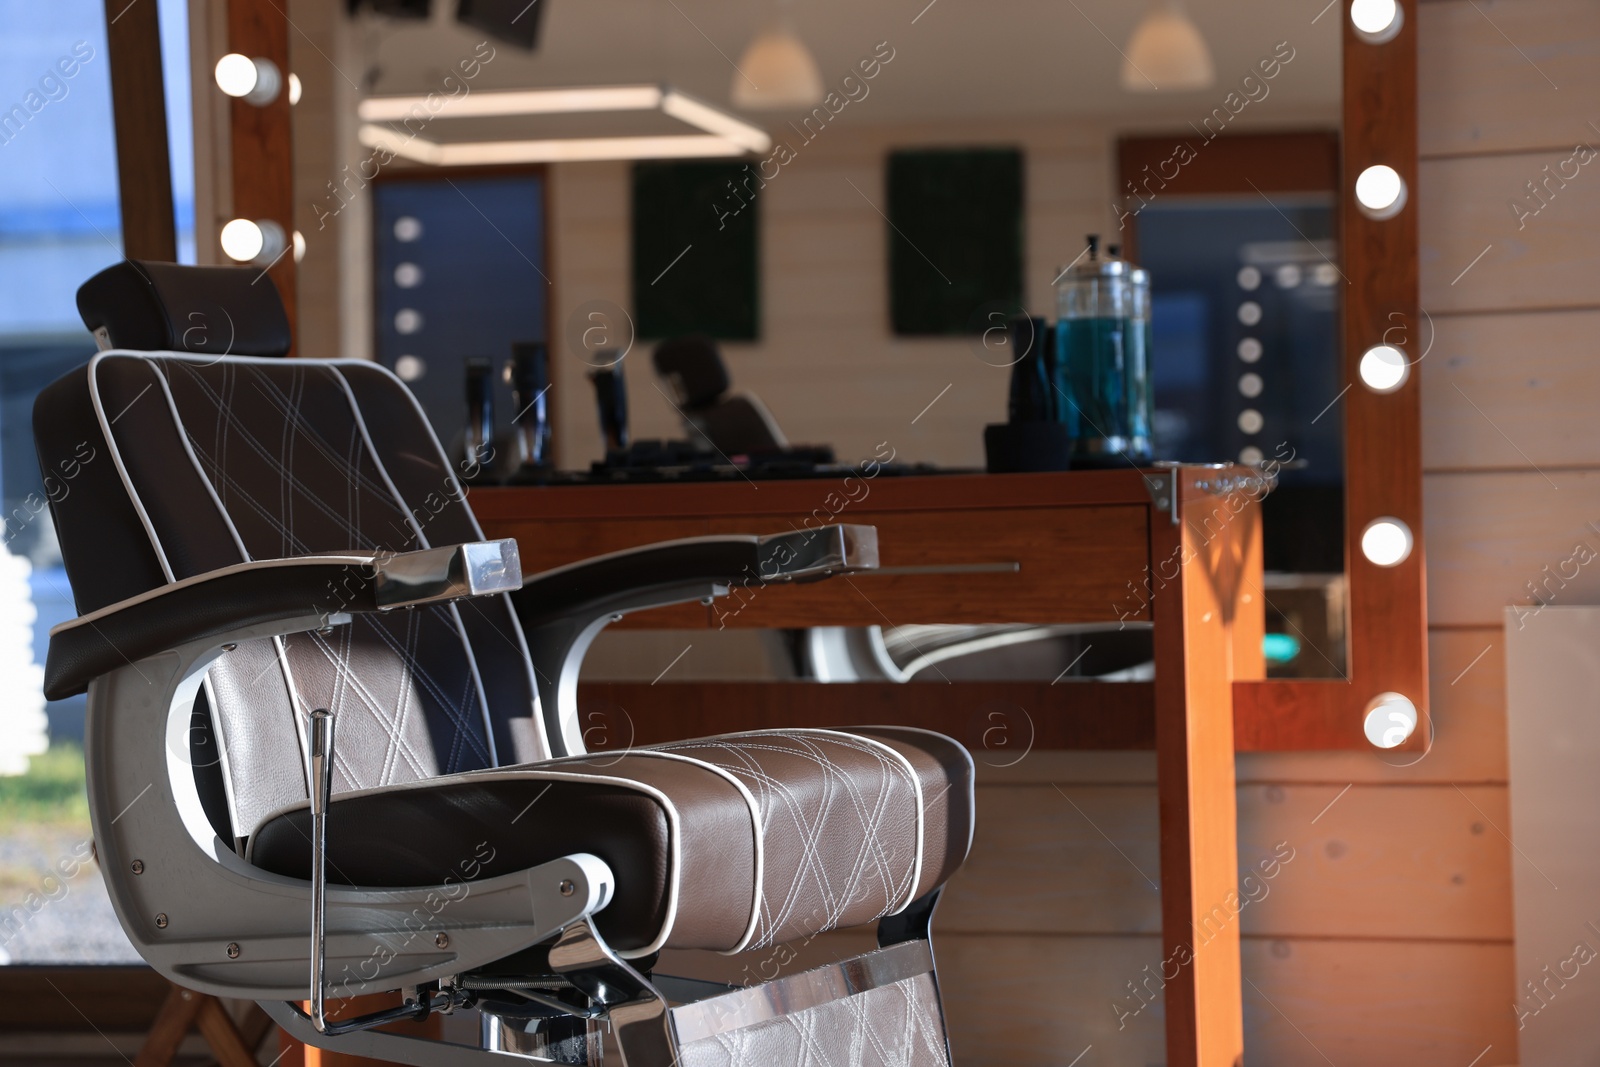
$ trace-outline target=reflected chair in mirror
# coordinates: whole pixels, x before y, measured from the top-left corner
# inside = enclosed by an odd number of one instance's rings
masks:
[[[679,412],[692,436],[701,437],[726,456],[770,454],[784,451],[789,445],[766,405],[752,393],[734,389],[716,341],[701,335],[691,335],[659,343],[653,353],[653,368],[670,389]]]
[[[545,1062],[596,1063],[608,1028],[627,1067],[798,1064],[915,1067],[950,1063],[928,933],[941,887],[965,859],[974,819],[971,757],[945,736],[908,728],[763,730],[626,750],[587,752],[575,685],[585,650],[603,628],[630,612],[877,566],[874,528],[838,525],[810,533],[692,538],[615,553],[523,578],[515,541],[485,541],[460,484],[413,396],[393,374],[372,362],[281,359],[283,311],[252,269],[122,265],[83,286],[79,309],[104,350],[40,394],[33,422],[41,464],[78,463],[72,489],[51,508],[80,617],[52,631],[46,674],[50,697],[87,691],[86,760],[94,835],[108,892],[129,939],[155,970],[188,989],[257,1001],[291,1036],[320,1048],[415,1065],[479,1062],[507,1053]],[[662,949],[756,952],[835,928],[877,923],[879,950],[751,988],[675,979],[655,972]],[[386,1021],[475,1010],[482,1040],[472,1047],[375,1029]],[[397,991],[397,1007],[352,1017],[346,998]],[[195,723],[217,740],[219,758],[196,759]],[[188,331],[194,314],[229,330]]]

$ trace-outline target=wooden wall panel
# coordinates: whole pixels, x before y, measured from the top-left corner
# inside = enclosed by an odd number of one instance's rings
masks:
[[[1311,1067],[1328,1063],[1366,1067],[1415,1067],[1419,1064],[1466,1065],[1488,1050],[1475,1067],[1515,1064],[1515,1027],[1503,978],[1512,964],[1509,944],[1370,941],[1308,941],[1246,937],[1243,946],[1246,1063]],[[1145,1067],[1163,1062],[1159,1004],[1126,1016],[1136,1002],[1128,989],[1161,965],[1157,938],[1125,938],[935,935],[956,1060],[965,1067],[1063,1067],[1092,1046],[1082,1063],[1106,1067]]]
[[[1156,788],[1152,785],[1046,786],[983,786],[978,789],[979,830],[968,863],[949,885],[938,916],[939,930],[959,933],[1158,934],[1160,930],[1159,867]]]
[[[1516,1028],[1510,1005],[1511,944],[1505,943],[1370,941],[1301,941],[1248,938],[1244,945],[1246,1064],[1385,1067],[1416,1067],[1421,1064],[1496,1067],[1516,1064]]]
[[[1423,394],[1423,455],[1425,470],[1512,469],[1600,466],[1600,434],[1594,432],[1596,413],[1600,411],[1600,377],[1589,355],[1600,332],[1600,308],[1587,310],[1436,317],[1436,341],[1420,369]]]
[[[1251,786],[1239,792],[1241,870],[1254,858],[1258,869],[1284,843],[1295,857],[1255,894],[1262,898],[1242,911],[1245,933],[1280,937],[1381,938],[1404,940],[1510,939],[1510,846],[1500,830],[1510,832],[1505,787],[1434,785],[1412,787],[1328,784],[1319,786]]]
[[[1134,1013],[1139,1002],[1126,986],[1146,977],[1145,968],[1160,968],[1161,944],[1159,937],[964,936],[939,934],[936,923],[935,943],[954,1058],[963,1067],[1065,1067],[1087,1051],[1079,1067],[1144,1067],[1165,1062],[1164,1017],[1160,1002]]]
[[[1586,125],[1574,100],[1593,100],[1600,91],[1600,9],[1586,0],[1480,0],[1476,2],[1423,3],[1413,8],[1419,20],[1420,118],[1419,141],[1423,157],[1561,148],[1600,137]]]
[[[1573,151],[1570,145],[1564,149],[1506,155],[1424,161],[1419,168],[1421,259],[1424,266],[1421,305],[1433,315],[1454,311],[1519,310],[1600,305],[1600,273],[1593,269],[1594,250],[1600,240],[1600,157],[1585,166],[1567,165],[1565,173],[1577,175],[1569,181],[1547,177],[1543,167],[1556,174]],[[1519,216],[1510,206],[1517,199],[1530,211],[1541,206],[1525,183],[1549,180],[1544,204],[1534,217]],[[1600,135],[1589,131],[1598,144]]]
[[[1534,604],[1533,593],[1539,591],[1547,603],[1595,603],[1600,596],[1600,559],[1589,558],[1600,553],[1600,523],[1600,470],[1566,470],[1444,474],[1429,475],[1425,489],[1428,524],[1427,547],[1430,568],[1429,611],[1433,626],[1499,627],[1505,605]]]
[[[1444,784],[1410,787],[1330,782],[1312,785],[1257,784],[1238,789],[1239,871],[1256,874],[1257,882],[1244,886],[1241,928],[1246,935],[1286,937],[1503,940],[1510,937],[1509,845],[1499,831],[1509,828],[1505,787]],[[1152,786],[984,786],[979,789],[980,832],[967,865],[950,884],[938,918],[941,931],[957,933],[1154,934],[1159,928],[1160,867],[1156,846],[1156,793]]]

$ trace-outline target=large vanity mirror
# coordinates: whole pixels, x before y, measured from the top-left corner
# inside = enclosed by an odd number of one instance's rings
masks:
[[[658,341],[689,332],[712,335],[734,387],[759,397],[781,440],[823,444],[840,465],[891,454],[900,465],[983,470],[985,425],[1006,422],[1014,362],[994,349],[996,315],[1057,319],[1062,279],[1115,255],[1148,276],[1150,431],[1154,461],[1240,464],[1263,472],[1267,677],[1234,683],[1240,748],[1361,747],[1367,713],[1398,692],[1421,716],[1403,745],[1427,744],[1416,365],[1429,341],[1416,299],[1415,24],[1390,0],[1298,6],[1239,0],[1125,6],[1108,2],[858,5],[837,0],[794,7],[608,2],[536,5],[536,27],[460,20],[456,4],[357,5],[284,42],[305,94],[293,113],[294,207],[304,258],[272,269],[296,275],[301,350],[373,355],[411,382],[448,447],[466,439],[469,363],[503,414],[522,407],[505,360],[516,340],[548,339],[553,456],[561,469],[584,472],[618,440],[597,415],[593,375],[610,371],[629,395],[633,441],[684,438],[682,395],[650,365]],[[917,678],[1149,680],[1148,633],[1063,626],[944,629],[887,622],[870,634],[699,634],[691,677]],[[617,627],[594,649],[586,677],[652,681],[688,641]],[[252,182],[235,140],[232,179],[236,202]],[[312,38],[337,46],[319,58]]]

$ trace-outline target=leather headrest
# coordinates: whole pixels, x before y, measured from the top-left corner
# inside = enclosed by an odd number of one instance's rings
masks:
[[[257,266],[194,266],[156,262],[125,260],[98,273],[78,288],[77,305],[84,322],[102,346],[139,351],[168,351],[227,355],[285,356],[292,346],[289,323],[274,282]]]
[[[693,410],[707,407],[714,403],[730,388],[731,382],[715,341],[706,336],[692,335],[658,343],[653,355],[653,363],[657,374],[669,382],[677,394],[678,403],[686,409]]]

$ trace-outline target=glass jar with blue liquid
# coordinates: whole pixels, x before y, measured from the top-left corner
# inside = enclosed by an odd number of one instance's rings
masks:
[[[1057,284],[1056,371],[1060,415],[1074,441],[1072,462],[1074,467],[1119,467],[1129,463],[1143,466],[1153,460],[1151,439],[1152,397],[1150,378],[1151,317],[1149,275],[1115,254],[1101,254],[1097,236],[1090,235],[1085,256],[1062,272]]]

